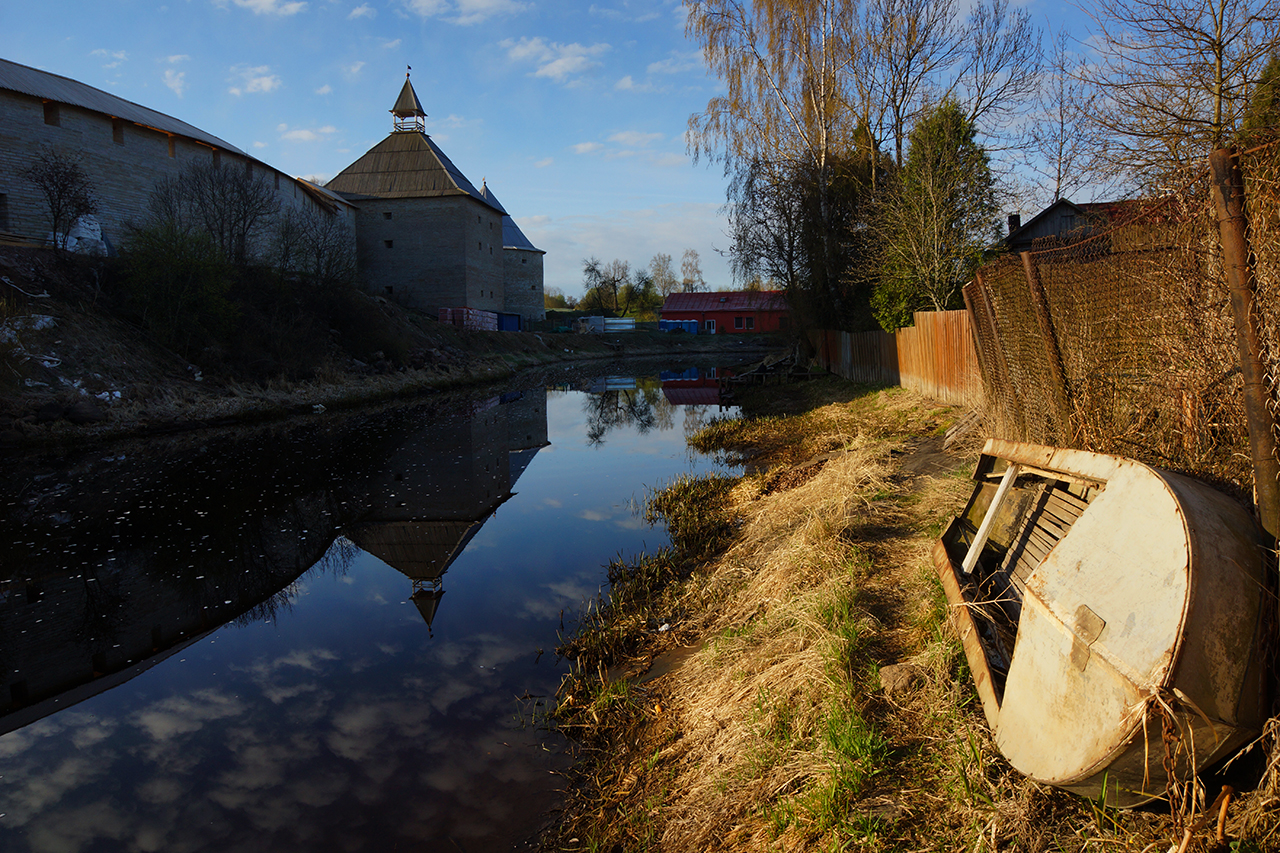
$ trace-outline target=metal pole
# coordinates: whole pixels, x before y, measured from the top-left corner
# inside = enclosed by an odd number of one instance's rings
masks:
[[[1070,440],[1071,432],[1068,392],[1061,352],[1048,308],[1047,299],[1034,262],[1029,251],[1020,254],[1031,297],[1031,301],[1042,335],[1050,376],[1056,420],[1059,433],[1051,444]]]
[[[1212,194],[1216,213],[1235,328],[1239,361],[1244,382],[1244,398],[1254,475],[1257,511],[1261,524],[1273,543],[1280,532],[1280,463],[1277,459],[1272,419],[1267,409],[1258,320],[1252,304],[1256,285],[1248,232],[1243,179],[1235,148],[1216,149],[1209,158],[1213,174]]]

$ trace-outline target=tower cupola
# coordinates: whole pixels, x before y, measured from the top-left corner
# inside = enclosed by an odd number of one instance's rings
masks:
[[[393,131],[420,132],[425,132],[425,120],[426,115],[409,79],[409,73],[407,70],[405,82],[391,111],[393,115]]]

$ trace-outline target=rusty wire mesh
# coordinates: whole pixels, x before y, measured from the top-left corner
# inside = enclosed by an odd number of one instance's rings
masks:
[[[1088,221],[1079,238],[1038,244],[1027,260],[1010,254],[985,267],[965,292],[975,327],[991,433],[997,437],[1118,454],[1211,481],[1247,500],[1252,490],[1252,471],[1236,339],[1207,171],[1164,199],[1083,206]],[[1258,287],[1254,305],[1260,327],[1273,427],[1276,422],[1280,361],[1280,146],[1272,145],[1241,155]]]

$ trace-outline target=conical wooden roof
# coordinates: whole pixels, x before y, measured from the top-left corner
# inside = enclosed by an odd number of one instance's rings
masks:
[[[348,197],[360,196],[390,198],[440,197],[464,194],[492,206],[466,177],[425,133],[414,131],[399,131],[392,133],[327,183],[326,187]]]
[[[359,547],[414,580],[431,581],[441,576],[483,524],[482,520],[473,522],[463,521],[418,521],[363,524],[347,531],[347,537]]]
[[[398,117],[405,118],[415,116],[425,117],[426,114],[407,76],[405,82],[391,112]]]

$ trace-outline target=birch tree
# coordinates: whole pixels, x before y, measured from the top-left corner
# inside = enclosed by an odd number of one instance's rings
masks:
[[[803,169],[813,176],[820,249],[809,271],[811,286],[834,293],[842,272],[837,261],[841,235],[835,226],[831,196],[833,155],[849,148],[853,128],[845,118],[851,94],[847,91],[856,46],[851,40],[857,20],[857,0],[689,0],[687,34],[702,46],[707,66],[723,82],[727,93],[710,99],[705,110],[690,117],[689,126],[693,155],[724,159],[727,167],[753,162],[779,164],[787,173]]]

